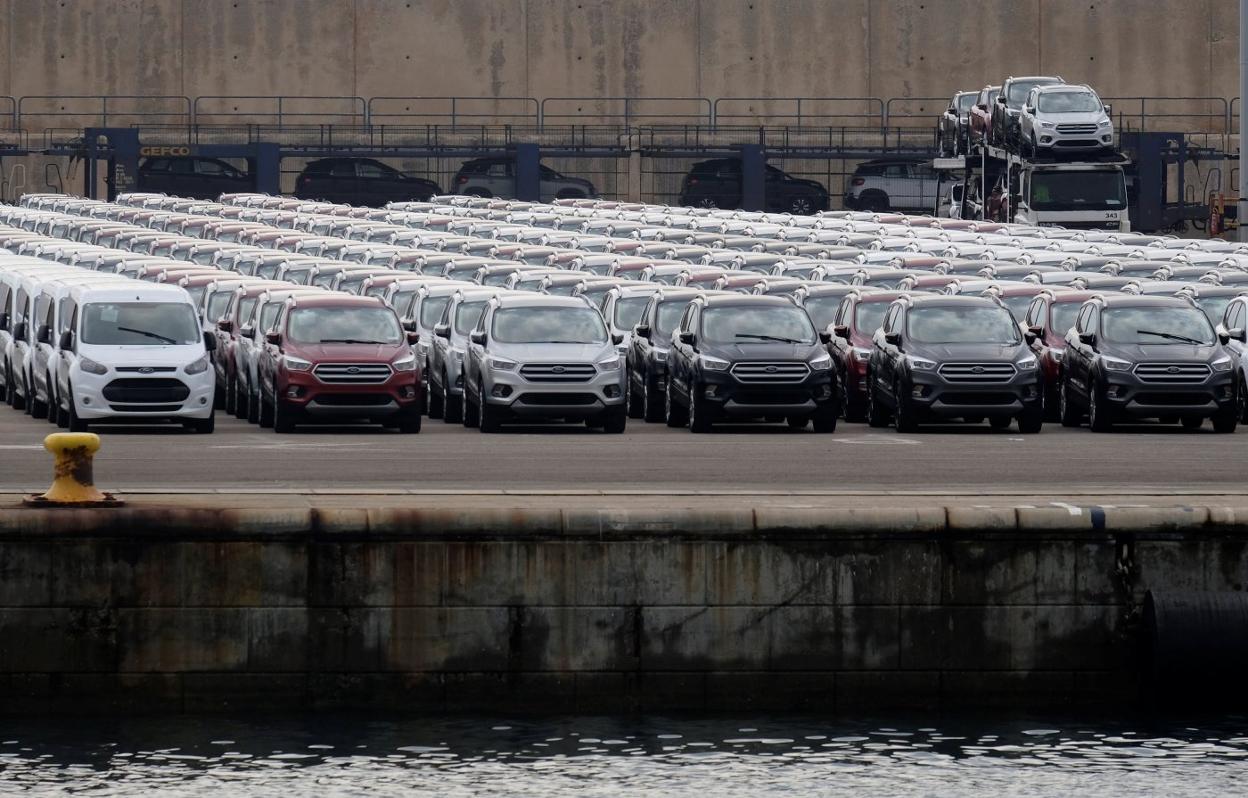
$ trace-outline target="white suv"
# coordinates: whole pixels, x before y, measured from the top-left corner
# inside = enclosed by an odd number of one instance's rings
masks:
[[[1020,126],[1023,154],[1035,154],[1041,151],[1060,152],[1093,153],[1113,150],[1114,135],[1113,124],[1106,107],[1095,92],[1088,85],[1054,85],[1032,88],[1020,112]]]

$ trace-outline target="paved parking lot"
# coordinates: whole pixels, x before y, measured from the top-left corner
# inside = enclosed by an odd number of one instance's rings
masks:
[[[581,427],[515,428],[493,436],[427,419],[423,433],[414,436],[357,428],[302,429],[292,435],[277,435],[219,414],[217,432],[209,436],[185,434],[174,428],[99,428],[104,444],[96,466],[97,482],[105,488],[186,491],[219,489],[380,491],[619,490],[769,493],[795,491],[971,495],[1008,493],[1043,497],[1124,493],[1138,496],[1243,492],[1248,453],[1243,434],[1217,436],[1207,428],[1192,435],[1174,427],[1137,427],[1106,435],[1051,426],[1035,437],[962,426],[931,428],[910,436],[843,423],[832,436],[790,431],[779,427],[725,427],[707,436],[637,422],[622,437],[590,432]],[[0,407],[0,494],[47,487],[52,464],[40,441],[56,428]]]

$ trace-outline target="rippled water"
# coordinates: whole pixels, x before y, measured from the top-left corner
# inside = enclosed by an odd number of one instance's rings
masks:
[[[473,718],[372,721],[349,716],[271,722],[196,718],[114,721],[0,721],[0,792],[39,795],[78,793],[91,795],[344,796],[432,795],[441,796],[698,796],[841,795],[954,796],[1222,796],[1248,792],[1248,718],[1234,717],[1202,722],[938,720],[853,722],[771,717],[765,719],[583,718],[520,720]]]

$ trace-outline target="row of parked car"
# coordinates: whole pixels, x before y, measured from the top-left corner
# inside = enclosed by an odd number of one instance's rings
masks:
[[[540,204],[452,196],[379,210],[254,195],[225,196],[215,203],[133,194],[114,204],[38,195],[0,217],[23,230],[0,240],[0,247],[90,268],[180,284],[199,306],[202,324],[217,338],[215,371],[225,407],[264,422],[267,404],[283,403],[278,419],[310,420],[312,395],[327,390],[319,376],[305,385],[263,383],[258,399],[246,351],[267,346],[276,368],[313,373],[325,366],[356,367],[358,383],[335,388],[340,397],[367,393],[366,361],[345,363],[341,352],[302,352],[286,363],[292,329],[262,312],[272,301],[248,303],[266,291],[346,294],[380,301],[415,343],[416,401],[430,417],[492,429],[506,422],[555,417],[622,431],[625,415],[701,431],[731,418],[768,419],[830,432],[838,417],[908,430],[922,421],[958,418],[1037,430],[1045,417],[1104,429],[1119,418],[1148,417],[1233,430],[1243,411],[1242,341],[1248,256],[1238,244],[880,214],[838,213],[810,217],[581,201]],[[377,347],[380,333],[352,324],[350,330],[326,327],[339,347]],[[335,414],[370,415],[351,399],[337,404]]]
[[[1103,103],[1095,91],[1086,84],[1069,85],[1059,76],[1010,77],[998,85],[989,85],[977,90],[956,92],[937,122],[937,136],[942,156],[966,155],[982,146],[990,146],[1033,157],[1041,154],[1086,156],[1114,152],[1115,144],[1111,107]]]

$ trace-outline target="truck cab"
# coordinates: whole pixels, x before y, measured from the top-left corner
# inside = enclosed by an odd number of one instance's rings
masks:
[[[1020,170],[1013,219],[1015,223],[1043,226],[1059,226],[1075,229],[1130,231],[1125,174],[1121,164],[1069,163],[1065,164],[1024,164]]]

